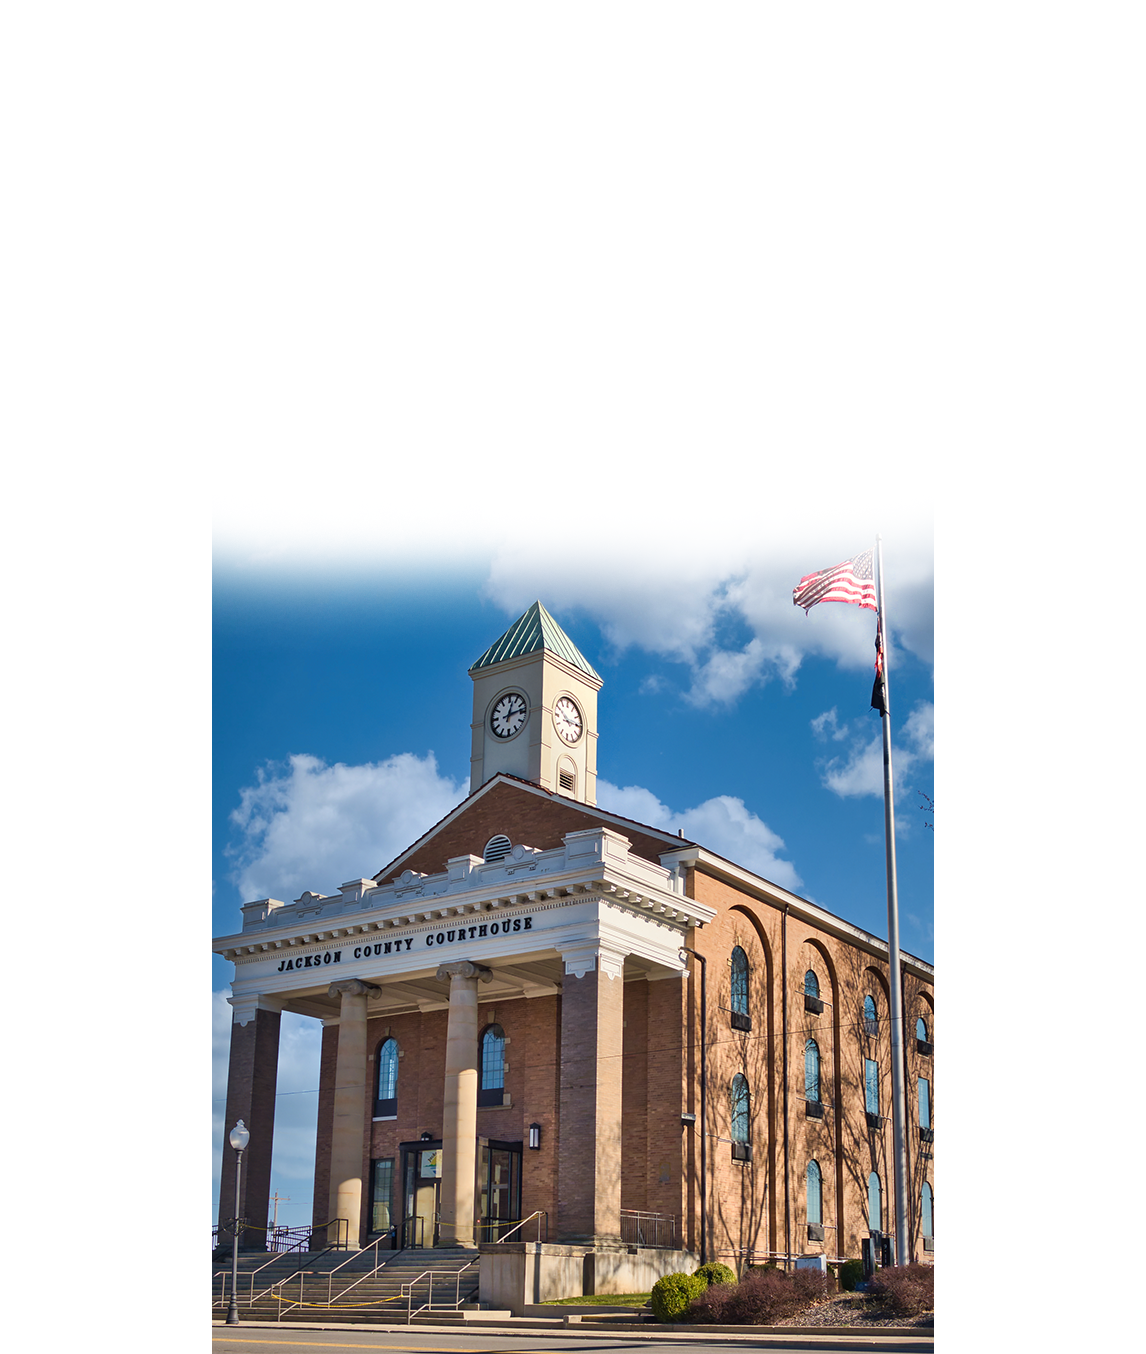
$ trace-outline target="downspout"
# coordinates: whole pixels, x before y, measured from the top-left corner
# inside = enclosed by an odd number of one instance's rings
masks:
[[[702,1266],[707,1262],[707,1210],[706,1206],[707,1186],[706,1155],[707,1131],[706,1100],[706,958],[694,949],[681,946],[681,952],[691,954],[701,965],[700,996],[700,1118],[701,1122],[700,1145],[700,1258]]]
[[[785,1272],[789,1268],[791,1251],[789,1144],[788,1002],[787,981],[787,920],[789,905],[785,904],[782,919],[782,1028],[783,1126],[784,1180],[785,1234]]]

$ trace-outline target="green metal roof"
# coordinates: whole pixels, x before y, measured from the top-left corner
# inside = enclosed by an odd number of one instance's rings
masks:
[[[602,679],[540,602],[536,601],[526,611],[470,668],[471,672],[542,650],[547,649],[598,681]]]

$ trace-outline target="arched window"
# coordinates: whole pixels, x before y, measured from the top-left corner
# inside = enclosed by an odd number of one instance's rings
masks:
[[[819,998],[819,985],[817,976],[813,970],[809,970],[805,972],[804,987],[804,994],[815,998]]]
[[[500,1025],[492,1024],[483,1031],[480,1043],[480,1077],[478,1099],[478,1106],[500,1105],[504,1103],[505,1041],[504,1031]]]
[[[743,1030],[750,1030],[751,1026],[749,1011],[749,966],[746,952],[739,946],[735,946],[731,956],[731,1024],[734,1029]]]
[[[916,1049],[919,1054],[930,1057],[933,1051],[933,1046],[926,1021],[922,1015],[916,1021]]]
[[[929,1250],[933,1248],[928,1244],[933,1238],[933,1202],[931,1186],[925,1181],[922,1186],[921,1197],[921,1229],[924,1242],[924,1249]]]
[[[865,1059],[865,1078],[864,1082],[865,1102],[865,1111],[868,1117],[869,1125],[873,1127],[879,1127],[878,1121],[880,1112],[879,1081],[879,1069],[877,1060]]]
[[[877,1036],[879,1031],[877,1010],[874,998],[869,993],[864,1000],[864,1023],[865,1033],[871,1036]]]
[[[809,1239],[822,1240],[822,1183],[821,1172],[817,1162],[813,1159],[807,1166],[806,1179],[807,1220],[809,1228]],[[812,1228],[817,1229],[818,1235],[812,1235]]]
[[[916,1039],[928,1043],[928,1033],[927,1024],[921,1015],[917,1020],[916,1027]]]
[[[805,1099],[809,1102],[820,1103],[820,1057],[818,1047],[814,1040],[807,1040],[805,1047]]]
[[[392,1117],[397,1115],[398,1044],[394,1038],[387,1038],[379,1048],[377,1056],[377,1072],[374,1117]]]
[[[877,1232],[882,1230],[882,1194],[880,1180],[877,1173],[873,1172],[869,1175],[868,1188],[868,1223],[870,1231]]]
[[[750,1131],[750,1094],[747,1079],[741,1074],[737,1074],[733,1079],[731,1091],[731,1124],[732,1160],[746,1161],[751,1159]]]

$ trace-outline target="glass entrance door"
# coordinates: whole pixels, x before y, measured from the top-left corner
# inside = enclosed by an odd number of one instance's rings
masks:
[[[403,1215],[400,1228],[401,1248],[434,1246],[438,1239],[442,1146],[440,1141],[422,1141],[417,1143],[401,1143],[403,1182]]]
[[[496,1242],[520,1220],[522,1143],[495,1142],[491,1141],[481,1147],[480,1195],[479,1199],[480,1219],[479,1239],[484,1242]]]

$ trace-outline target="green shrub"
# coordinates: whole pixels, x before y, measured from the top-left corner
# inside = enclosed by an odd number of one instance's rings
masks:
[[[841,1291],[856,1291],[858,1285],[863,1279],[864,1268],[862,1259],[848,1259],[839,1268],[839,1283]]]
[[[734,1284],[738,1282],[736,1272],[725,1264],[718,1262],[711,1262],[699,1267],[694,1273],[696,1277],[702,1277],[707,1285],[720,1284]]]
[[[691,1302],[705,1292],[708,1286],[704,1278],[683,1273],[672,1273],[661,1278],[653,1286],[651,1293],[651,1305],[656,1319],[661,1322],[677,1322],[685,1319]]]

